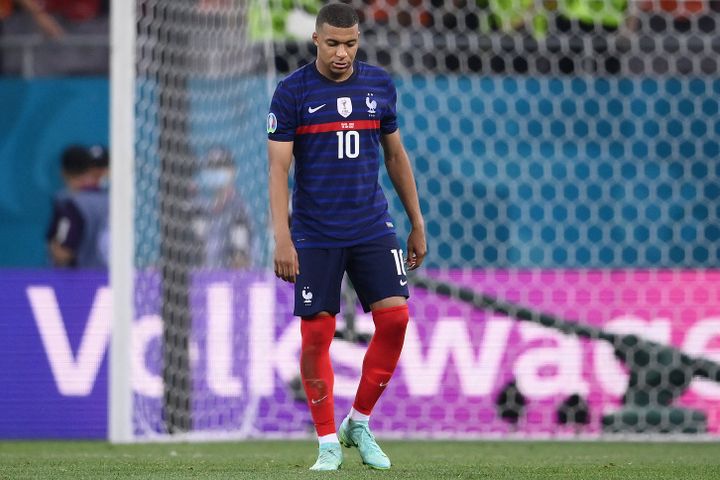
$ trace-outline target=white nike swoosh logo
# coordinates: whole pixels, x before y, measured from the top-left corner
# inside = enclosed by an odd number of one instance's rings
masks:
[[[326,104],[322,104],[322,105],[315,107],[308,107],[308,111],[309,113],[313,113],[317,111],[325,106],[326,106]]]
[[[400,280],[399,282],[401,286],[403,286],[407,285],[408,281],[406,280]]]
[[[312,399],[311,402],[313,405],[317,404],[321,402],[329,396],[327,395],[326,395],[321,398],[316,400],[317,399]]]
[[[389,384],[389,380],[388,382],[380,383],[379,385],[380,387],[384,387],[388,385]]]

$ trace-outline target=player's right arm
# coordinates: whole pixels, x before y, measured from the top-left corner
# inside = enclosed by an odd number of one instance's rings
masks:
[[[288,142],[268,140],[269,178],[269,190],[271,215],[275,242],[274,263],[274,269],[276,276],[286,281],[294,283],[299,271],[299,264],[297,252],[292,241],[289,226],[289,197],[288,178],[293,156],[293,141]]]

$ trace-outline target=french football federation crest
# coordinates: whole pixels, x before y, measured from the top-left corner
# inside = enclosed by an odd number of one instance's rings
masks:
[[[377,105],[377,101],[371,98],[373,94],[369,94],[366,98],[366,105],[368,108],[368,113],[372,115],[376,114]]]
[[[304,302],[303,302],[306,306],[310,306],[312,303],[313,295],[311,291],[309,286],[304,286],[301,293],[304,300]]]
[[[337,99],[337,108],[338,112],[342,117],[346,118],[351,115],[352,111],[352,103],[350,97],[341,97]]]

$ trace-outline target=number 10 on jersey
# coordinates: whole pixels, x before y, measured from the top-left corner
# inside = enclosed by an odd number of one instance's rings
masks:
[[[360,137],[357,131],[350,130],[348,131],[337,131],[336,134],[338,138],[338,159],[351,158],[357,158],[359,155],[359,141]]]

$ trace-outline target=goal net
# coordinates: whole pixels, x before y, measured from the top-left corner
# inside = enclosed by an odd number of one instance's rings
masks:
[[[398,369],[373,415],[373,431],[383,437],[492,437],[537,438],[616,435],[699,435],[716,439],[720,434],[720,133],[718,65],[720,2],[696,0],[352,0],[361,18],[361,59],[386,67],[397,84],[400,128],[415,171],[428,237],[428,255],[424,267],[411,276],[411,320]],[[299,320],[292,316],[292,289],[272,275],[266,180],[265,116],[277,79],[315,58],[310,36],[321,0],[140,0],[136,3],[134,195],[123,200],[133,214],[132,307],[129,349],[132,439],[309,436],[312,427],[299,379]],[[373,325],[347,290],[337,338],[332,347],[338,419],[350,408],[359,376],[360,361]],[[402,241],[410,227],[385,172],[380,175]]]

